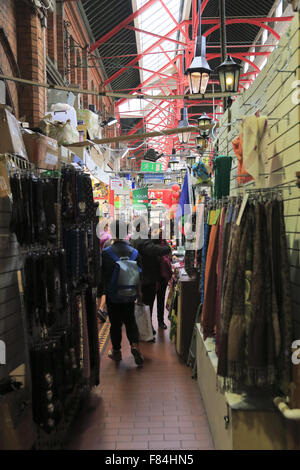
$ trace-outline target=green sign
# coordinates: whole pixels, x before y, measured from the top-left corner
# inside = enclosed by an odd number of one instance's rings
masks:
[[[133,201],[133,208],[136,209],[144,209],[148,207],[148,188],[146,187],[147,188],[142,188],[135,190],[134,189],[132,193]]]
[[[162,163],[152,162],[143,160],[141,163],[141,171],[150,172],[161,172],[162,168]]]

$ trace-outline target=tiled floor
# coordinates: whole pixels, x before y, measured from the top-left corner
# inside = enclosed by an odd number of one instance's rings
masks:
[[[176,353],[175,347],[169,340],[169,331],[158,330],[156,343],[141,343],[141,349],[145,359],[144,368],[139,368],[135,365],[124,330],[122,350],[123,359],[119,366],[106,357],[110,344],[104,354],[101,364],[101,384],[92,392],[89,402],[82,411],[73,430],[69,446],[70,449],[90,450],[94,449],[119,450],[160,449],[175,450],[206,450],[214,449],[205,412],[199,393],[197,382],[191,378],[191,369],[180,362]]]

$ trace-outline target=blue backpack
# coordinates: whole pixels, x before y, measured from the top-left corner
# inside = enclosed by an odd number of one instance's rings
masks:
[[[115,303],[130,303],[135,301],[137,297],[141,271],[137,264],[138,251],[135,249],[129,246],[131,253],[130,257],[123,257],[119,258],[110,246],[104,250],[115,262],[115,266],[107,294],[110,300]]]

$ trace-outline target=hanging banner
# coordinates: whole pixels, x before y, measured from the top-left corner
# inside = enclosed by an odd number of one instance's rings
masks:
[[[133,190],[132,193],[133,208],[136,209],[144,209],[148,207],[148,188],[140,188],[142,189]]]
[[[165,205],[170,206],[172,202],[172,191],[168,189],[158,190],[152,189],[154,190],[150,189],[148,191],[148,195],[149,201],[152,205],[161,204],[161,203]]]
[[[162,164],[161,163],[153,162],[142,160],[141,163],[141,169],[140,171],[158,172],[161,172],[162,166]]]

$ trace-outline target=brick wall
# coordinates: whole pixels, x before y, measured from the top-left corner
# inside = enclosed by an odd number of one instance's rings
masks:
[[[6,75],[13,75],[18,74],[17,59],[17,50],[16,25],[15,2],[12,0],[0,0],[0,28],[1,32],[0,43],[0,70]],[[18,94],[16,85],[10,81],[7,85],[8,91],[8,102],[13,108],[16,115],[18,116],[19,107],[18,104]]]
[[[16,2],[17,24],[17,39],[18,61],[22,78],[33,80],[39,82],[45,82],[45,56],[44,43],[46,32],[44,28],[42,28],[40,19],[38,15],[32,11],[31,6],[22,2]],[[19,101],[19,109],[20,115],[25,115],[27,120],[33,125],[37,126],[41,118],[45,113],[45,89],[38,87],[25,86],[23,91],[20,86]]]
[[[40,19],[28,0],[0,0],[0,68],[4,74],[12,76],[19,76],[23,78],[40,82],[46,82],[46,66],[45,57],[48,55],[63,78],[72,85],[77,85],[81,88],[101,91],[103,82],[99,68],[90,66],[95,65],[87,57],[89,42],[88,34],[77,10],[76,4],[72,2],[64,3],[58,1],[54,12],[48,12],[47,19],[47,29],[42,27]],[[17,117],[25,116],[31,125],[37,126],[39,121],[47,110],[46,97],[46,90],[42,88],[14,84],[13,82],[7,82],[8,102],[13,108]],[[91,95],[82,95],[82,104],[87,109],[90,103],[103,113],[106,109],[106,115],[112,115],[114,111],[112,101],[107,98],[101,98]],[[75,67],[86,63],[90,68]],[[65,48],[67,37],[67,51]]]

